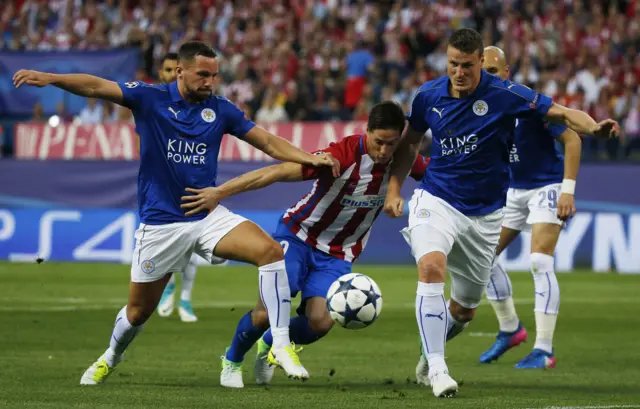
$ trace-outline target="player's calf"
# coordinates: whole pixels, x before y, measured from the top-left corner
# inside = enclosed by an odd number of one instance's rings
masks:
[[[526,341],[528,335],[526,330],[521,324],[516,312],[512,296],[512,287],[510,279],[502,262],[496,258],[492,267],[491,274],[487,288],[486,294],[489,301],[493,308],[499,323],[499,331],[494,342],[489,349],[482,353],[479,359],[481,363],[490,363],[498,359],[510,349],[519,345]]]
[[[81,379],[81,384],[88,385],[95,385],[104,382],[122,360],[126,349],[142,329],[143,325],[155,311],[166,284],[169,279],[169,274],[159,280],[146,283],[138,283],[134,282],[130,283],[129,303],[119,311],[114,324],[114,328],[110,340],[110,345],[103,355],[86,370]]]
[[[553,336],[556,324],[560,301],[560,291],[557,279],[554,270],[554,257],[549,255],[534,252],[531,256],[531,270],[534,278],[535,298],[535,302],[534,309],[536,321],[536,340],[534,348],[544,351],[548,354],[553,354]]]

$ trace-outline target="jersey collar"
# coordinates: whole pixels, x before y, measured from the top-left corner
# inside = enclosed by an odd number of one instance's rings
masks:
[[[359,143],[359,147],[362,155],[366,155],[367,153],[367,147],[366,143],[367,135],[365,132],[360,138]]]
[[[174,83],[169,84],[169,91],[173,102],[183,101],[183,99],[178,89],[177,85],[177,81],[173,82]]]

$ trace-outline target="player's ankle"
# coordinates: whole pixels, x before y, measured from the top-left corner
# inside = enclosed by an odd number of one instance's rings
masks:
[[[289,335],[289,330],[288,326],[283,328],[272,328],[271,330],[273,339],[272,346],[275,349],[280,349],[288,347],[291,343]]]

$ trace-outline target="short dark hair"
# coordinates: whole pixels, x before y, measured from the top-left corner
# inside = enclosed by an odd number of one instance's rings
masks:
[[[163,63],[167,60],[177,61],[178,59],[178,54],[173,52],[169,52],[171,53],[167,53],[162,59],[161,63]]]
[[[484,48],[482,37],[477,31],[469,28],[464,28],[456,31],[452,34],[448,41],[448,45],[466,54],[472,54],[477,51],[479,56],[483,56]]]
[[[382,101],[374,106],[371,110],[369,116],[367,126],[367,131],[384,130],[395,130],[402,132],[405,126],[405,115],[400,105],[393,101]]]
[[[213,58],[217,57],[217,55],[213,48],[203,42],[199,41],[190,41],[184,43],[180,48],[178,52],[178,61],[188,61],[192,60],[198,56],[203,56],[209,58]]]

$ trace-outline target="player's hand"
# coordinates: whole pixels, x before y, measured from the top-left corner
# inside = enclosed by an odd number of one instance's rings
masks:
[[[209,187],[201,189],[185,188],[187,192],[193,193],[193,195],[183,196],[180,198],[184,202],[180,207],[185,210],[189,209],[185,214],[185,216],[189,216],[206,211],[209,213],[215,209],[221,199],[218,188],[213,187]]]
[[[567,193],[562,193],[558,201],[557,216],[559,219],[566,222],[569,219],[575,215],[576,211],[575,202],[575,196]]]
[[[387,214],[387,216],[394,218],[399,217],[403,214],[404,204],[404,199],[398,195],[388,194],[385,200],[383,211]]]
[[[22,85],[25,84],[38,87],[43,87],[51,83],[51,76],[47,73],[31,70],[20,70],[14,74],[13,79],[13,83],[16,88],[18,88]]]
[[[338,160],[334,156],[329,153],[321,152],[313,155],[312,165],[316,167],[325,166],[330,166],[332,169],[332,175],[336,178],[340,176],[340,164]]]
[[[607,119],[598,123],[594,131],[594,136],[601,138],[614,138],[619,136],[620,132],[620,126],[617,121],[611,119]]]

